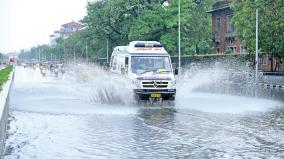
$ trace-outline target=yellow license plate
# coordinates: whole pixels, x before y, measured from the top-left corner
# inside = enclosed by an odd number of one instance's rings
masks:
[[[161,98],[161,94],[151,94],[151,97],[154,98]]]

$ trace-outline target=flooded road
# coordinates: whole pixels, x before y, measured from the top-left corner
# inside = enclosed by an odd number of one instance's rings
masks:
[[[143,106],[136,106],[129,97],[129,89],[119,79],[115,80],[116,85],[100,76],[97,81],[88,83],[78,82],[71,75],[64,77],[52,77],[42,78],[38,70],[26,69],[20,67],[16,69],[16,75],[11,97],[9,124],[6,143],[5,159],[12,159],[16,158],[25,159],[38,158],[42,159],[59,158],[65,159],[74,158],[175,158],[273,158],[284,158],[284,102],[279,99],[260,98],[198,91],[193,90],[194,84],[180,87],[175,107]],[[111,90],[111,97],[117,102],[109,102],[106,97],[101,97],[101,94],[107,94],[104,90]]]

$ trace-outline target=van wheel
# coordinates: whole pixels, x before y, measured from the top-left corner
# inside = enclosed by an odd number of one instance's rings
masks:
[[[148,104],[149,106],[153,106],[153,104],[154,102],[152,98],[149,98]]]
[[[174,107],[175,105],[175,100],[168,100],[168,106],[170,106]]]

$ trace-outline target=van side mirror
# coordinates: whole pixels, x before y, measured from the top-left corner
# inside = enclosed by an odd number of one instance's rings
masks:
[[[176,63],[172,63],[172,66],[174,75],[178,75],[178,69]]]
[[[175,69],[174,70],[174,75],[178,75],[178,68],[177,68]]]
[[[175,69],[177,68],[177,64],[176,63],[172,63],[172,68]]]

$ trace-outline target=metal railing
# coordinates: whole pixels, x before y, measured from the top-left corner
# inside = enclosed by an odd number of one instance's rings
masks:
[[[234,32],[228,32],[230,33],[225,33],[225,39],[235,38],[236,37],[236,33]]]

